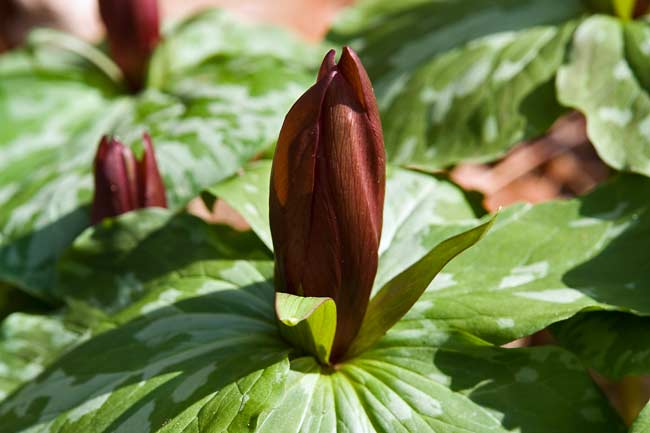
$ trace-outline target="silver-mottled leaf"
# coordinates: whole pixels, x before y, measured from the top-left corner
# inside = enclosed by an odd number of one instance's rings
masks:
[[[91,165],[101,134],[113,133],[137,148],[144,130],[151,132],[171,208],[180,208],[203,189],[231,175],[254,155],[271,147],[275,141],[284,115],[295,99],[312,81],[310,47],[281,31],[240,23],[222,12],[211,11],[171,30],[151,69],[151,74],[156,75],[157,68],[164,69],[154,85],[135,97],[120,95],[121,86],[113,81],[94,48],[68,37],[73,43],[55,44],[49,38],[36,38],[26,50],[0,57],[0,118],[4,119],[0,133],[0,209],[0,280],[8,281],[46,299],[52,299],[53,266],[61,252],[88,224],[88,206],[92,193]],[[224,34],[232,35],[233,45],[223,41]]]
[[[594,16],[584,21],[575,32],[568,64],[560,69],[557,79],[558,98],[562,103],[582,111],[587,119],[587,133],[602,159],[616,169],[650,175],[650,96],[648,92],[650,85],[650,24],[644,21],[626,22],[607,16]]]

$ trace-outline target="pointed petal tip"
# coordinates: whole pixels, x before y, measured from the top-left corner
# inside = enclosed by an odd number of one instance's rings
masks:
[[[144,152],[147,153],[153,153],[153,142],[151,137],[149,133],[145,131],[144,133],[143,131],[142,137],[144,145]]]
[[[160,174],[151,137],[147,132],[143,132],[144,150],[142,158],[138,163],[140,190],[141,197],[139,198],[141,207],[158,207],[167,208],[167,203],[164,182]]]
[[[342,48],[342,56],[345,55],[351,56],[358,57],[357,53],[348,45],[344,45]]]
[[[318,73],[317,80],[321,80],[329,72],[336,68],[336,63],[335,59],[336,55],[336,51],[334,49],[330,49],[324,57]]]

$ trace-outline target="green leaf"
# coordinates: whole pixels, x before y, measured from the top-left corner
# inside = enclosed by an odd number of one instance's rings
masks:
[[[0,283],[0,321],[12,313],[21,311],[23,312],[27,311],[32,312],[47,311],[49,307],[39,300],[28,295],[24,292],[12,286]]]
[[[556,106],[553,87],[549,85],[564,58],[566,46],[575,27],[574,22],[559,27],[553,26],[537,27],[523,31],[489,36],[473,41],[465,46],[440,55],[418,68],[385,110],[383,118],[388,159],[396,163],[412,164],[430,169],[440,168],[463,160],[488,161],[501,156],[512,146],[523,139],[542,132],[557,118],[561,111]]]
[[[390,433],[394,432],[473,431],[504,433],[516,429],[532,433],[623,432],[622,424],[574,357],[560,348],[548,347],[514,350],[498,348],[462,334],[449,333],[430,326],[423,328],[402,322],[372,350],[331,370],[322,371],[313,358],[287,359],[288,348],[278,334],[272,305],[273,287],[251,280],[256,289],[248,285],[192,297],[144,314],[115,329],[99,335],[65,355],[37,379],[24,386],[0,405],[0,424],[10,432],[47,431],[51,433],[150,432],[233,432],[334,433],[338,431]],[[209,281],[211,263],[204,263],[203,281]],[[250,309],[251,302],[267,305],[265,311]]]
[[[625,376],[638,376],[650,374],[650,353],[648,349],[650,345],[650,317],[639,317],[627,313],[613,312],[588,312],[580,314],[569,319],[552,325],[550,329],[553,335],[559,344],[576,354],[586,366],[613,380],[619,380]]]
[[[197,294],[234,286],[242,278],[237,272],[245,276],[249,272],[258,273],[251,267],[251,263],[270,261],[270,254],[252,233],[242,233],[226,226],[210,225],[191,215],[174,213],[166,209],[150,208],[125,214],[88,229],[82,234],[62,257],[59,266],[59,277],[55,292],[57,296],[68,301],[75,300],[100,309],[110,315],[126,309],[123,314],[130,318],[140,314],[139,308],[149,311],[177,300],[184,293],[174,289],[172,282],[182,276],[181,269],[189,275],[200,275],[202,262],[212,260],[215,281],[195,288]],[[217,275],[222,275],[221,282],[216,282]],[[161,290],[150,290],[152,286]]]
[[[261,61],[265,59],[273,59],[282,65],[292,66],[295,70],[310,69],[318,65],[322,58],[322,54],[318,48],[303,42],[289,33],[276,27],[255,23],[247,23],[234,19],[230,14],[218,9],[211,9],[173,26],[165,33],[165,38],[157,48],[152,58],[149,73],[149,86],[157,88],[164,88],[171,82],[177,81],[188,73],[193,74],[203,65],[214,63],[215,58],[219,57],[236,59],[244,57],[255,58]],[[264,80],[263,76],[258,78]]]
[[[65,325],[61,316],[57,315],[45,316],[20,313],[13,313],[0,323],[0,402],[7,397],[14,389],[32,380],[39,374],[62,353],[82,341],[81,336],[75,331]]]
[[[585,11],[581,0],[552,0],[541,2],[533,0],[505,0],[487,1],[455,0],[447,1],[409,0],[397,2],[389,0],[366,0],[346,10],[338,17],[328,35],[328,40],[338,45],[349,44],[358,52],[381,100],[394,95],[413,71],[436,56],[463,45],[473,40],[495,34],[520,31],[539,26],[560,24],[580,16]]]
[[[516,142],[545,131],[563,111],[556,100],[553,79],[565,56],[566,47],[575,26],[574,20],[582,15],[584,8],[581,1],[554,1],[515,0],[477,1],[464,0],[442,1],[414,0],[398,2],[387,0],[364,1],[343,13],[328,36],[334,44],[349,44],[357,50],[372,79],[381,109],[388,157],[392,162],[434,169],[466,160],[487,161],[502,155]]]
[[[446,240],[438,245],[423,257],[383,286],[370,301],[359,332],[353,341],[346,356],[353,356],[361,353],[370,347],[378,340],[397,322],[405,315],[418,300],[437,274],[448,262],[480,240],[489,229],[494,220],[490,221],[480,226]]]
[[[314,356],[323,364],[328,365],[335,334],[337,321],[336,305],[333,299],[329,298],[302,297],[285,293],[276,293],[275,308],[279,323],[281,335],[297,347]]]
[[[641,413],[632,426],[629,433],[646,433],[650,432],[650,404],[648,404]]]
[[[374,433],[448,431],[508,432],[518,429],[531,433],[620,432],[623,426],[575,357],[561,348],[501,349],[469,336],[439,327],[431,320],[401,320],[376,345],[357,357],[324,369],[311,357],[294,358],[295,351],[282,339],[274,309],[273,263],[266,249],[251,234],[253,248],[247,252],[247,234],[236,234],[169,211],[149,209],[115,218],[88,230],[62,262],[62,276],[77,269],[76,282],[64,296],[111,307],[112,326],[62,357],[37,379],[23,386],[0,406],[0,425],[12,432],[47,430],[51,433],[156,432],[173,433],[234,432],[333,433],[339,431]],[[440,221],[438,213],[419,214],[412,208],[387,219],[389,226],[400,220],[407,226],[430,228]],[[403,171],[404,177],[435,183],[439,192],[456,191],[428,176]],[[87,292],[74,298],[74,287]],[[80,303],[71,303],[70,309],[79,308]]]
[[[650,215],[647,198],[650,194],[650,180],[641,176],[628,175],[619,177],[582,198],[535,205],[517,205],[504,210],[486,237],[443,269],[404,320],[434,322],[462,329],[495,343],[504,343],[533,333],[553,323],[568,318],[585,309],[622,311],[644,316],[650,315],[650,301],[645,291],[650,284],[647,265],[650,261],[649,239]]]
[[[121,95],[121,85],[115,82],[103,55],[84,43],[66,36],[33,38],[30,47],[0,57],[0,116],[5,126],[0,131],[0,172],[0,281],[7,281],[47,300],[55,300],[50,290],[55,278],[54,265],[61,253],[88,225],[88,207],[92,194],[91,169],[95,151],[102,134],[113,133],[135,148],[140,147],[141,133],[146,130],[152,134],[159,165],[166,185],[168,201],[172,209],[179,209],[204,189],[230,176],[254,155],[270,148],[276,140],[284,114],[302,91],[313,82],[311,47],[282,32],[240,23],[222,12],[212,11],[178,26],[169,33],[150,70],[156,85],[135,96]],[[229,45],[224,34],[232,34],[233,44]]]
[[[270,250],[273,250],[273,246],[269,224],[269,204],[271,161],[262,159],[246,166],[242,173],[208,189],[206,193],[223,199],[243,216],[252,229]]]
[[[601,158],[612,168],[650,175],[650,158],[648,151],[650,144],[650,97],[647,92],[650,87],[650,53],[647,42],[650,35],[650,25],[646,22],[624,22],[608,16],[595,16],[586,20],[579,26],[574,35],[569,62],[558,71],[557,84],[559,100],[564,104],[577,109],[584,113],[587,119],[587,133]]]

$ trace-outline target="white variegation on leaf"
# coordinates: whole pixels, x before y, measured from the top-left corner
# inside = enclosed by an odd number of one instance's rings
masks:
[[[439,2],[424,0],[396,2],[388,0],[364,1],[342,13],[327,37],[333,42],[350,44],[359,54],[374,84],[382,113],[388,157],[391,161],[428,168],[438,168],[465,160],[485,161],[500,156],[519,140],[543,132],[562,111],[556,100],[552,83],[557,69],[563,62],[567,45],[577,19],[586,11],[583,2],[575,0],[567,1],[504,0],[480,2],[465,0]]]
[[[179,209],[203,189],[231,175],[249,159],[273,145],[285,113],[302,89],[309,86],[314,48],[281,31],[239,22],[223,12],[211,11],[171,28],[150,69],[152,86],[135,96],[125,96],[108,59],[92,47],[69,36],[48,32],[48,37],[34,37],[28,48],[0,57],[0,116],[3,120],[0,136],[0,172],[0,280],[8,281],[42,298],[53,300],[50,290],[55,277],[54,265],[60,254],[88,224],[88,205],[92,195],[91,167],[94,154],[102,134],[115,133],[128,144],[137,147],[143,131],[149,131],[152,136],[170,207]]]
[[[62,353],[84,340],[83,336],[77,331],[66,326],[62,316],[58,315],[47,316],[22,313],[14,313],[5,318],[0,324],[0,402],[19,386],[32,380],[37,376]]]
[[[650,177],[650,96],[648,92],[650,86],[650,24],[644,21],[624,22],[608,16],[595,16],[587,19],[578,27],[573,38],[568,63],[560,69],[557,79],[558,98],[561,102],[582,112],[586,116],[588,136],[603,160],[614,169],[636,172]]]
[[[214,262],[202,262],[203,274],[169,278],[179,291],[190,290],[189,296],[159,309],[142,314],[127,323],[97,336],[60,358],[49,369],[0,404],[0,424],[11,432],[46,431],[50,433],[151,432],[178,433],[236,432],[333,433],[342,431],[371,433],[456,431],[507,432],[516,426],[525,431],[618,433],[625,429],[574,356],[558,347],[513,350],[498,348],[471,337],[412,322],[401,322],[365,354],[331,368],[322,368],[314,358],[287,358],[290,349],[279,335],[273,308],[273,286],[262,274],[239,281],[241,285],[196,296],[196,282],[212,280]],[[267,305],[265,309],[250,308],[254,305]]]
[[[431,286],[408,316],[407,320],[430,322],[463,329],[495,343],[504,343],[533,333],[553,323],[570,317],[583,310],[616,310],[641,316],[650,315],[650,304],[647,292],[650,282],[646,266],[650,261],[649,239],[650,215],[647,198],[650,194],[650,180],[641,176],[627,175],[618,177],[583,198],[535,205],[516,205],[501,211],[496,223],[482,241],[449,264]]]

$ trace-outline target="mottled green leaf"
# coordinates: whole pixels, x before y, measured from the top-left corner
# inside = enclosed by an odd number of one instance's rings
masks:
[[[351,356],[361,353],[370,347],[379,339],[412,308],[441,269],[452,259],[480,240],[488,230],[494,220],[455,236],[442,242],[415,263],[395,277],[380,289],[370,301],[359,332],[353,341],[346,355]]]
[[[32,380],[39,374],[64,351],[69,349],[82,340],[81,335],[64,324],[62,317],[56,315],[48,316],[33,315],[22,313],[14,313],[0,323],[0,402],[16,388]]]
[[[359,54],[381,99],[395,95],[396,91],[390,88],[399,89],[413,71],[436,56],[479,38],[494,34],[520,31],[538,26],[560,24],[579,16],[585,11],[581,0],[550,0],[541,2],[533,0],[432,0],[408,0],[397,2],[390,0],[365,0],[341,13],[327,36],[328,40],[337,44],[350,44]]]
[[[54,264],[60,254],[88,224],[88,206],[92,193],[91,165],[100,135],[113,132],[137,150],[143,130],[151,131],[159,165],[165,181],[169,205],[177,210],[203,189],[231,175],[250,158],[274,144],[284,115],[295,99],[312,81],[310,47],[280,31],[240,23],[222,12],[211,11],[171,29],[151,68],[152,82],[156,86],[134,96],[121,95],[121,84],[115,82],[100,52],[70,37],[37,38],[25,49],[0,57],[0,118],[4,119],[0,133],[0,208],[0,280],[8,281],[46,299],[52,299],[50,290],[54,277]]]
[[[552,347],[512,350],[498,348],[463,335],[441,331],[430,325],[423,327],[401,322],[375,348],[354,359],[323,371],[313,358],[287,359],[288,347],[278,335],[272,304],[274,288],[255,277],[240,287],[192,297],[143,314],[139,318],[94,338],[65,355],[37,379],[24,386],[0,405],[0,423],[7,431],[17,432],[47,431],[51,433],[150,432],[231,432],[336,433],[450,432],[471,431],[504,433],[519,429],[528,433],[571,432],[614,433],[623,431],[622,424],[575,358],[564,350]],[[210,263],[204,263],[204,281],[209,281]],[[250,309],[251,303],[267,307],[262,309]]]
[[[575,32],[571,48],[569,62],[559,70],[557,80],[558,97],[561,102],[584,113],[587,119],[587,133],[602,159],[609,165],[617,169],[650,175],[650,97],[647,92],[650,87],[650,24],[644,21],[626,22],[607,16],[594,16],[584,21]]]
[[[560,27],[538,27],[523,31],[491,36],[473,41],[464,47],[442,54],[419,68],[383,113],[387,156],[393,162],[433,168],[443,167],[463,160],[488,161],[500,156],[514,144],[531,135],[542,132],[561,112],[554,107],[554,87],[549,85],[564,57],[566,46],[575,26],[571,23]],[[530,124],[538,119],[539,125]]]
[[[284,293],[276,293],[275,306],[280,332],[292,344],[306,353],[314,356],[323,364],[328,364],[335,335],[337,322],[336,305],[333,299],[329,298],[303,297]]]
[[[567,45],[575,26],[573,20],[583,13],[581,1],[544,1],[524,0],[473,1],[463,0],[443,1],[415,0],[403,2],[375,0],[366,1],[344,13],[328,36],[333,42],[350,44],[357,50],[373,81],[381,108],[388,159],[394,162],[434,169],[465,160],[486,161],[500,156],[518,141],[544,131],[562,112],[556,100],[552,81],[564,58]]]
[[[215,57],[243,58],[274,59],[284,66],[289,65],[295,70],[312,68],[320,62],[323,54],[315,47],[304,43],[289,33],[278,28],[258,23],[247,23],[236,20],[222,11],[216,9],[207,11],[174,26],[165,36],[164,40],[154,54],[149,73],[149,86],[163,88],[187,74],[196,74],[198,66],[213,63]],[[262,75],[259,80],[265,80]],[[265,78],[272,80],[273,76]]]
[[[246,166],[242,173],[209,189],[206,193],[222,198],[243,216],[252,229],[271,251],[273,246],[269,224],[269,204],[271,161],[262,160]]]
[[[125,214],[86,230],[63,256],[58,267],[60,276],[56,289],[57,296],[68,301],[75,300],[92,306],[110,314],[127,309],[123,314],[130,318],[173,302],[187,295],[188,290],[181,292],[175,289],[172,282],[180,278],[195,275],[200,276],[203,271],[201,263],[210,260],[213,265],[211,269],[213,281],[195,286],[195,294],[237,286],[239,280],[250,272],[257,273],[252,264],[258,261],[266,263],[271,259],[266,249],[252,233],[242,233],[226,226],[210,225],[191,215],[174,213],[164,209],[151,208]]]
[[[446,266],[404,320],[432,320],[463,329],[495,343],[503,343],[532,333],[550,324],[570,317],[584,309],[618,310],[645,316],[650,314],[650,299],[647,295],[650,279],[648,268],[650,261],[649,239],[650,215],[649,208],[650,180],[641,176],[621,176],[582,198],[535,205],[517,205],[503,210],[487,236],[479,243]]]
[[[594,369],[599,373],[613,380],[618,380],[626,376],[633,376],[650,375],[650,317],[639,317],[630,314],[617,312],[588,312],[576,316],[570,319],[552,325],[550,329],[557,342],[577,355],[585,365]]]

